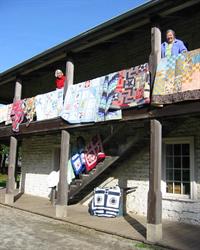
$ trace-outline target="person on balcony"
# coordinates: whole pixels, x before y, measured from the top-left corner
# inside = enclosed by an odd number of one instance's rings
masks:
[[[177,56],[180,53],[187,51],[187,49],[182,40],[176,39],[175,32],[172,30],[170,29],[166,31],[166,42],[163,42],[161,45],[161,56],[162,58],[167,57],[173,56],[173,55]]]
[[[59,89],[60,89],[64,87],[65,80],[66,78],[63,73],[60,69],[57,69],[55,72],[56,82],[55,80],[56,88]]]

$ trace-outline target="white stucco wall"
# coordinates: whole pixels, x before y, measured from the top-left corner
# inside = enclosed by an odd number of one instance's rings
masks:
[[[111,176],[100,185],[103,186],[114,186],[116,183],[120,185],[129,187],[133,186],[137,186],[136,191],[127,195],[126,204],[126,208],[127,212],[131,212],[140,215],[146,216],[147,212],[147,202],[149,182],[149,151],[148,142],[145,142],[142,148],[138,148],[138,150],[132,152],[127,160],[123,161],[117,169],[113,171]],[[167,134],[167,136],[172,137],[181,137],[192,136],[194,137],[195,159],[195,178],[196,183],[197,195],[196,200],[186,199],[167,199],[163,196],[162,209],[162,215],[163,219],[169,219],[167,220],[177,221],[194,224],[200,224],[200,121],[193,119],[188,119],[178,125],[177,122],[177,127]],[[83,204],[87,205],[89,203],[87,201]]]
[[[147,200],[149,181],[149,141],[145,141],[139,148],[133,150],[128,157],[124,161],[120,163],[120,166],[113,170],[106,180],[100,185],[103,186],[111,187],[117,184],[124,187],[137,187],[136,191],[127,195],[126,201],[126,208],[127,212],[131,212],[140,215],[147,215]],[[49,135],[47,136],[32,136],[34,137],[24,139],[22,145],[22,174],[25,178],[25,193],[44,197],[48,197],[49,191],[46,184],[47,176],[53,169],[53,147],[60,144],[60,137],[57,135]],[[195,160],[195,177],[197,193],[197,200],[179,200],[163,198],[163,219],[178,221],[195,224],[200,224],[200,121],[197,119],[189,119],[179,124],[177,122],[177,127],[167,134],[168,137],[194,136]],[[87,205],[89,201],[88,199],[84,204]]]
[[[22,170],[21,187],[25,193],[42,197],[48,197],[51,191],[48,187],[47,182],[47,177],[50,172],[54,170],[54,150],[56,146],[60,144],[60,137],[55,135],[48,135],[46,136],[35,136],[28,138],[23,139],[22,144]]]

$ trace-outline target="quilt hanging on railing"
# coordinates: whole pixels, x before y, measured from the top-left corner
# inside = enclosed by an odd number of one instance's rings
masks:
[[[40,121],[48,119],[57,118],[60,114],[63,107],[63,89],[58,89],[56,90],[48,93],[37,95],[35,98],[35,107],[37,119],[37,121]]]
[[[124,70],[120,71],[119,70],[119,75],[117,85],[114,94],[111,106],[113,108],[122,108],[135,107],[150,103],[150,75],[148,63],[147,63]]]
[[[100,77],[92,80],[69,86],[65,97],[64,106],[63,110],[61,114],[61,117],[68,122],[73,124],[74,123],[96,122],[100,121],[118,119],[122,118],[121,110],[117,111],[110,112],[109,109],[111,94],[115,84],[115,88],[117,83],[111,75],[104,77]],[[108,80],[109,84],[105,84]]]
[[[163,58],[160,62],[157,69],[153,90],[152,97],[152,104],[167,104],[179,102],[183,101],[200,99],[200,49],[199,49],[167,58]]]

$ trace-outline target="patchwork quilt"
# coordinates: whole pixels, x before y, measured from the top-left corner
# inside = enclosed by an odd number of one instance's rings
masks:
[[[101,88],[101,95],[100,102],[98,108],[98,113],[96,119],[96,121],[113,120],[122,118],[122,114],[121,110],[117,111],[113,111],[109,110],[113,99],[114,94],[118,81],[119,77],[119,73],[117,71],[116,73],[112,73],[106,76],[101,77],[101,82],[100,80]]]
[[[168,58],[163,58],[158,65],[154,84],[152,96],[152,104],[168,104],[182,101],[200,99],[200,48],[189,52],[180,54],[177,56],[172,56]]]
[[[7,120],[8,106],[9,105],[1,105],[0,103],[0,123],[5,122]]]
[[[101,77],[84,82],[77,84],[69,86],[65,98],[63,111],[61,117],[68,122],[73,124],[78,123],[95,122],[114,119],[121,119],[122,117],[121,111],[114,111],[112,112],[108,111],[111,102],[113,89],[115,88],[116,80],[110,75],[105,77]]]
[[[12,124],[11,115],[12,108],[13,104],[8,104],[7,107],[7,116],[5,124],[6,125]]]
[[[118,76],[116,89],[114,90],[114,94],[111,105],[111,108],[124,108],[140,106],[146,104],[150,103],[150,76],[149,67],[148,63],[146,63],[141,65],[129,68],[130,69],[123,70],[118,72]]]
[[[85,163],[86,169],[88,172],[92,170],[97,164],[99,162],[105,159],[105,155],[103,151],[103,148],[100,136],[99,135],[95,135],[92,139],[90,143],[87,146],[85,152]]]
[[[31,97],[33,98],[28,98],[24,100],[25,106],[24,112],[26,116],[27,121],[27,125],[29,125],[33,120],[36,114],[35,105],[35,97]]]
[[[64,106],[63,111],[61,115],[62,118],[70,123],[75,123],[94,122],[96,119],[96,111],[99,104],[100,96],[100,85],[99,78],[97,78],[92,80],[69,86],[65,97]]]
[[[24,102],[23,100],[19,100],[15,102],[14,102],[12,106],[12,109],[10,115],[12,122],[12,130],[15,132],[19,132],[19,126],[23,121],[25,116],[24,111]]]
[[[63,108],[63,89],[57,89],[57,90],[47,93],[35,96],[35,106],[37,119],[38,121],[55,118],[59,116]]]
[[[121,195],[120,188],[117,186],[113,188],[96,188],[94,191],[94,195],[91,206],[91,210],[92,214],[97,216],[104,217],[115,217],[119,214],[120,200]]]

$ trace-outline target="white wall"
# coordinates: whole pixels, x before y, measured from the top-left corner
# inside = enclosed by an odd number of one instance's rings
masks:
[[[50,194],[50,190],[47,185],[47,177],[50,172],[54,170],[54,151],[55,147],[59,145],[60,141],[60,136],[56,135],[49,135],[45,136],[34,136],[30,138],[23,139],[22,144],[22,170],[21,187],[25,193],[42,197],[46,197]]]

